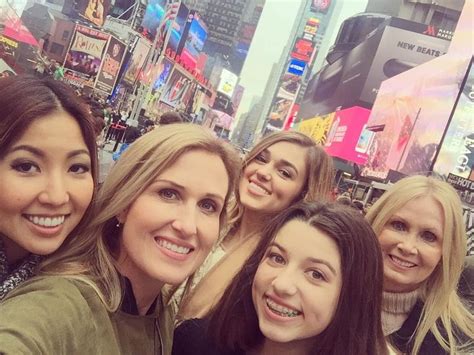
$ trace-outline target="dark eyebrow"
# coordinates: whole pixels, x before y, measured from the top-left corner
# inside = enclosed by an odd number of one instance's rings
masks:
[[[298,175],[298,169],[290,162],[284,159],[280,159],[279,162],[279,163],[289,167],[293,169]],[[271,154],[269,150],[267,149],[265,149],[260,152],[270,156],[271,158]]]
[[[162,182],[160,183],[164,182],[169,184],[180,190],[185,190],[187,189],[183,186],[173,181],[165,179],[155,179],[153,183]],[[223,204],[225,199],[221,196],[217,194],[211,193],[207,193],[204,195],[208,198],[212,198],[215,199],[219,201]]]
[[[42,158],[46,155],[41,150],[31,146],[27,145],[18,145],[20,146],[13,147],[10,151],[10,153],[14,153],[13,152],[22,150],[27,151],[36,156]],[[89,151],[85,149],[80,149],[71,151],[67,154],[67,158],[71,158],[78,155],[85,154],[90,157]]]
[[[337,273],[334,267],[327,261],[322,259],[310,257],[310,258],[306,259],[310,262],[320,264],[327,266],[334,275],[337,275]],[[280,245],[276,242],[274,240],[269,246],[269,247],[274,246],[281,250],[283,253],[288,254],[285,248]]]

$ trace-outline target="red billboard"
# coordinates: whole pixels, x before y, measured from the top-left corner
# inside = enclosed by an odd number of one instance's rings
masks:
[[[297,59],[306,62],[310,62],[314,49],[315,48],[313,42],[310,40],[301,37],[296,39],[293,49],[290,54],[291,58]]]

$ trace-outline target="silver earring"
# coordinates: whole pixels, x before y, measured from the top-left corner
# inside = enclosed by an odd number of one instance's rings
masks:
[[[116,227],[119,228],[120,228],[120,222],[117,222]]]

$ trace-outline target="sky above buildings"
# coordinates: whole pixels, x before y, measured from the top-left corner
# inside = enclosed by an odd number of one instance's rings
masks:
[[[263,91],[269,76],[273,63],[278,61],[285,46],[290,40],[289,36],[299,8],[301,4],[304,0],[267,0],[264,8],[245,63],[241,74],[240,83],[245,89],[243,97],[237,113],[237,117],[241,114],[249,111],[250,105],[253,97],[264,95]],[[340,22],[356,13],[364,10],[368,0],[343,0],[343,6],[340,18]],[[328,35],[335,39],[337,32]]]

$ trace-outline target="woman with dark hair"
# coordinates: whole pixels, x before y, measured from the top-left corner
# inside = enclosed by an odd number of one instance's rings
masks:
[[[387,353],[380,320],[383,268],[380,248],[375,235],[362,216],[351,208],[331,203],[301,203],[283,211],[268,224],[257,247],[238,274],[234,278],[217,305],[206,319],[200,320],[195,319],[186,321],[179,326],[175,332],[173,354],[270,354],[378,355]]]
[[[88,208],[94,194],[97,170],[96,145],[93,119],[89,114],[87,108],[67,85],[53,80],[43,80],[28,76],[16,76],[0,79],[0,105],[2,112],[0,119],[0,300],[21,283],[34,274],[37,266],[42,257],[53,253],[72,238],[84,224],[89,214]]]

